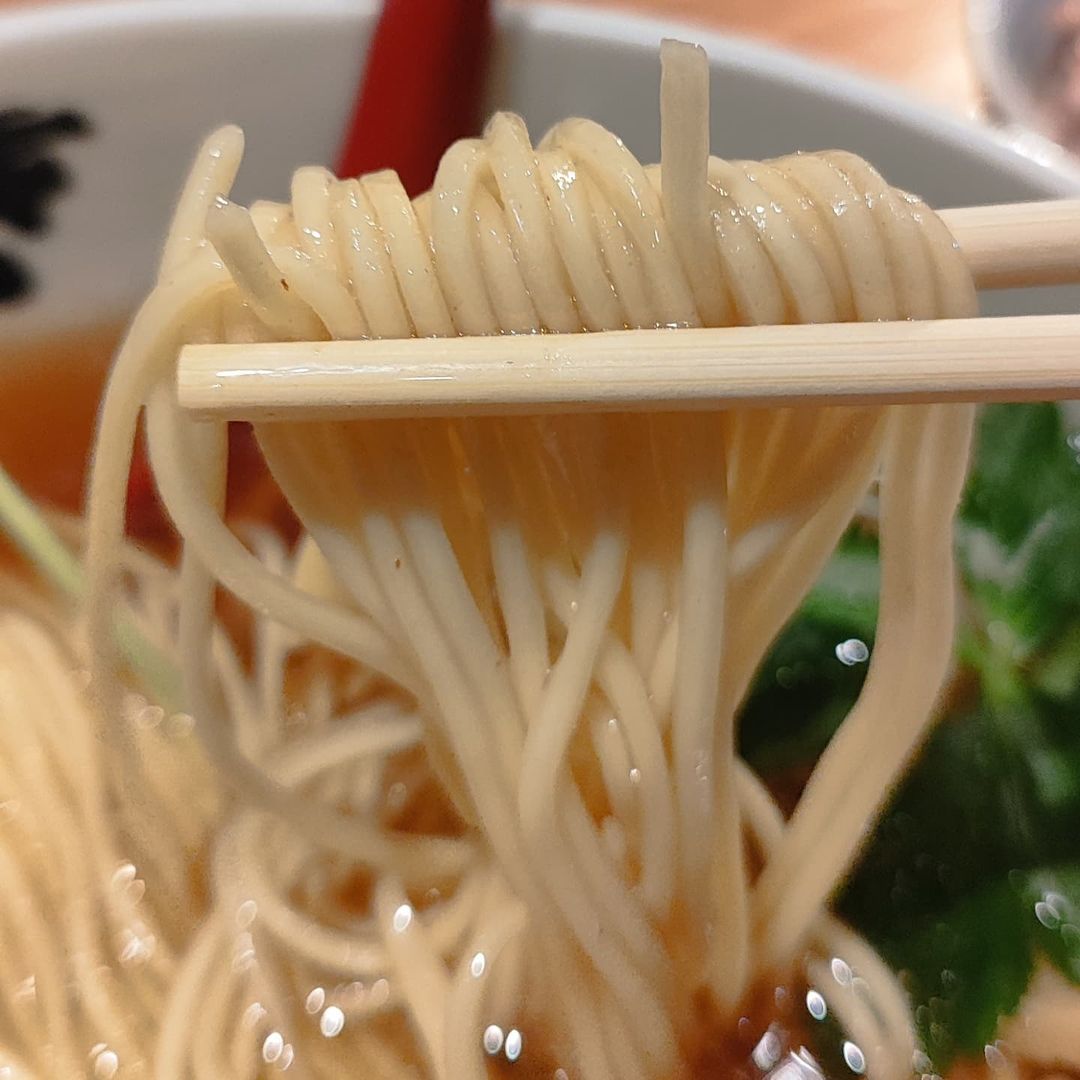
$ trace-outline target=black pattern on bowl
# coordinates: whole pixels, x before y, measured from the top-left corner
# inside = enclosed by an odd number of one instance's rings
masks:
[[[50,224],[49,212],[56,198],[70,187],[71,173],[53,153],[63,140],[87,136],[92,128],[85,115],[73,110],[61,110],[49,113],[27,108],[0,109],[0,223],[28,236],[37,237],[47,232]],[[16,254],[0,247],[0,303],[22,300],[33,290],[34,278],[31,268]]]

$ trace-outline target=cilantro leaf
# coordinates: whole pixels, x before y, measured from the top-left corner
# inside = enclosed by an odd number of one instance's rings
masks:
[[[900,973],[915,1005],[916,1023],[923,1048],[938,1072],[947,1069],[956,1057],[979,1054],[995,1037],[1000,1017],[1013,1014],[1022,1000],[1038,957],[1048,960],[1075,984],[1080,985],[1080,864],[1067,864],[1021,873],[1015,871],[966,896],[941,913],[924,918],[905,935],[893,934],[878,943],[884,955]]]
[[[900,973],[914,1004],[917,1028],[923,1049],[938,1071],[946,1070],[956,1057],[979,1052],[993,1040],[1000,1016],[1014,1014],[1025,992],[1034,967],[1034,953],[1022,905],[1007,880],[965,898],[945,913],[924,920],[910,935],[880,942],[883,955]]]
[[[1070,865],[1039,870],[1023,878],[1022,896],[1031,914],[1029,924],[1036,947],[1071,982],[1080,987],[1080,865]]]
[[[1007,873],[1080,856],[1080,722],[1060,728],[1053,709],[1031,696],[1017,710],[996,710],[983,701],[942,721],[886,811],[839,901],[845,915],[873,939],[912,931],[920,918],[938,912]]]
[[[961,511],[958,548],[968,587],[985,623],[1003,623],[1014,643],[1014,654],[1020,659],[1053,642],[1066,624],[1077,620],[1080,608],[1080,439],[1072,430],[1065,408],[1054,404],[989,406],[981,412],[977,451]]]
[[[763,663],[740,718],[740,753],[763,776],[814,762],[860,693],[874,639],[877,607],[878,575],[876,544],[852,530],[791,624],[782,632]]]
[[[995,405],[982,410],[975,459],[957,525],[957,548],[965,595],[960,617],[957,672],[939,722],[875,829],[837,903],[840,913],[903,974],[917,1008],[919,1031],[935,1067],[942,1072],[955,1057],[981,1053],[1003,1015],[1016,1011],[1037,958],[1045,959],[1080,986],[1080,405]],[[861,689],[867,665],[844,666],[835,647],[850,637],[872,645],[877,610],[878,558],[874,539],[853,530],[763,665],[741,717],[740,748],[786,806],[793,803],[808,772]]]

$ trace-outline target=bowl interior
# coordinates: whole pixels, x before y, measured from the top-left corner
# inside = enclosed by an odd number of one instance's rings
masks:
[[[1060,6],[1061,0],[969,0],[969,20],[975,58],[992,100],[992,104],[1007,121],[1022,125],[1038,125],[1040,86],[1045,80],[1057,36],[1053,24],[1054,9]]]
[[[236,197],[284,197],[292,169],[307,162],[333,163],[358,77],[371,20],[372,3],[351,0],[268,1],[255,16],[247,0],[133,0],[127,3],[89,4],[0,16],[0,110],[25,109],[45,116],[76,109],[90,128],[89,136],[55,139],[40,153],[63,166],[67,189],[47,202],[48,228],[29,234],[0,224],[0,249],[27,269],[34,285],[19,301],[0,303],[0,344],[26,342],[43,333],[116,321],[129,312],[149,282],[173,201],[192,153],[207,130],[229,120],[245,127],[248,150]],[[1063,163],[1035,162],[986,131],[924,109],[874,84],[766,48],[684,27],[583,9],[539,6],[508,10],[500,26],[490,105],[522,112],[535,136],[563,115],[588,114],[619,133],[641,158],[652,161],[658,151],[658,43],[662,36],[680,36],[704,43],[712,62],[712,136],[714,151],[730,157],[765,157],[794,150],[841,146],[868,157],[896,184],[920,193],[938,207],[1050,196],[1080,189],[1079,175]],[[1075,309],[1072,289],[993,297],[992,311]]]

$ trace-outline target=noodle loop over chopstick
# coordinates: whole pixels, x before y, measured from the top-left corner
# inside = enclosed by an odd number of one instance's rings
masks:
[[[161,854],[160,883],[203,875],[205,897],[153,911],[162,948],[122,997],[82,995],[45,1050],[13,1026],[12,1057],[44,1054],[61,1076],[92,1036],[161,1080],[270,1075],[276,1068],[327,1076],[345,1060],[361,1076],[480,1080],[498,1055],[532,1078],[560,1069],[583,1080],[688,1078],[707,1056],[699,1023],[734,1024],[740,1005],[769,979],[809,980],[831,956],[845,956],[869,992],[830,991],[829,1007],[861,1049],[869,1077],[909,1076],[916,1038],[903,989],[870,948],[827,912],[829,902],[927,729],[949,668],[954,625],[952,523],[970,452],[971,406],[784,408],[707,413],[264,423],[254,429],[265,462],[304,530],[296,552],[225,524],[225,427],[192,421],[175,403],[175,356],[184,342],[474,335],[971,316],[977,303],[962,254],[933,211],[848,153],[797,154],[758,164],[708,156],[708,67],[702,50],[670,42],[663,47],[662,163],[646,168],[616,136],[587,119],[560,122],[534,147],[521,119],[504,113],[446,153],[431,192],[411,202],[392,172],[339,180],[318,167],[297,172],[289,205],[229,201],[243,138],[229,127],[207,141],[183,194],[155,290],[134,323],[108,386],[91,484],[86,553],[92,707],[114,719],[126,692],[110,624],[124,584],[124,489],[141,412],[159,493],[183,543],[163,625],[206,762],[152,761],[115,718],[100,753],[129,763],[133,787],[175,766],[142,809],[169,827],[146,857]],[[789,821],[736,752],[738,709],[769,646],[808,592],[875,481],[880,482],[881,622],[862,695],[821,757]],[[123,799],[118,779],[100,762],[86,765],[93,783],[41,811],[72,816],[76,800]],[[190,769],[212,804],[183,843],[175,793]],[[221,625],[221,594],[240,601],[249,645],[242,650]],[[116,850],[95,809],[84,821],[98,867]],[[18,886],[28,896],[83,887],[60,877]],[[41,1016],[67,1016],[60,998],[41,989]],[[0,839],[0,857],[26,873],[26,854]],[[19,644],[0,621],[0,648],[43,649]],[[51,947],[42,932],[29,932],[25,950]],[[64,947],[87,931],[73,921]]]

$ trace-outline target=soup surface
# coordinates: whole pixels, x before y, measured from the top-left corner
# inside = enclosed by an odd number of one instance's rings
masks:
[[[1051,999],[1080,1025],[1080,966],[1080,453],[1075,414],[1068,405],[992,406],[982,413],[976,458],[961,513],[958,540],[964,598],[956,671],[941,705],[942,719],[867,845],[836,905],[899,974],[914,1003],[924,1052],[915,1074],[970,1078],[1077,1076],[1064,1049],[1039,1044],[1040,1002]],[[875,506],[871,498],[822,579],[771,650],[741,715],[741,751],[785,809],[793,806],[818,755],[859,691],[874,644],[878,578]],[[0,463],[36,501],[72,513],[80,510],[98,398],[119,331],[100,329],[35,346],[11,365],[17,375],[0,376]],[[786,975],[754,989],[734,1025],[717,1029],[710,1005],[703,1002],[698,1044],[686,1051],[701,1076],[747,1077],[857,1076],[862,1070],[860,1052],[822,1008],[816,985]],[[241,428],[234,441],[239,501],[232,520],[271,522],[280,534],[293,535],[294,523],[262,471],[254,469]],[[405,758],[387,799],[406,800],[396,827],[425,831],[424,815],[452,813],[434,789],[408,790],[416,765]],[[534,1078],[567,1076],[557,1063],[531,1052],[506,1058],[506,1032],[500,1032],[500,1051],[491,1053],[493,1074]],[[161,554],[170,552],[167,525],[149,510],[132,530]],[[361,911],[369,899],[363,880],[342,879],[339,900]],[[519,1036],[529,1048],[545,1041],[523,1018]],[[831,968],[837,982],[852,978],[843,956]],[[233,631],[243,640],[248,628],[238,619]]]
[[[72,513],[81,509],[89,453],[100,396],[110,362],[122,335],[122,328],[118,325],[88,329],[24,346],[6,346],[0,366],[0,400],[2,411],[0,426],[0,463],[30,496]]]

